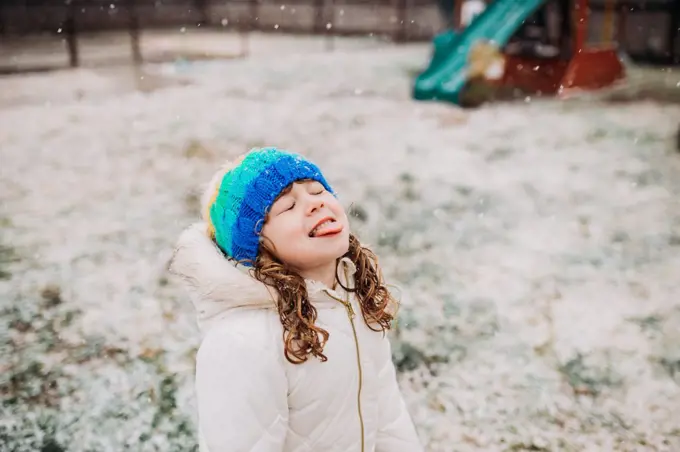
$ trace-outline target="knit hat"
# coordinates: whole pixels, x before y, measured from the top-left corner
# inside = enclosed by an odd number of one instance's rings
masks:
[[[263,148],[250,151],[232,168],[228,170],[217,184],[211,198],[206,207],[206,219],[209,225],[209,231],[213,239],[226,255],[248,266],[252,266],[257,256],[259,247],[259,238],[267,212],[281,192],[292,183],[304,179],[315,180],[322,184],[329,192],[333,192],[320,170],[316,165],[297,154],[275,148]]]

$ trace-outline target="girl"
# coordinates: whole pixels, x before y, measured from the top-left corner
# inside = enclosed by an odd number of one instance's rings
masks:
[[[204,222],[194,225],[182,233],[170,265],[173,272],[182,276],[192,290],[200,328],[204,335],[196,360],[196,386],[199,422],[199,443],[201,452],[331,452],[418,452],[422,450],[399,389],[386,333],[396,312],[396,302],[385,287],[376,257],[350,233],[348,218],[318,167],[299,155],[272,148],[255,150],[215,175],[203,198]]]

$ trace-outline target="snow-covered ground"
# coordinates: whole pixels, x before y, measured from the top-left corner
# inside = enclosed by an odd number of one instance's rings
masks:
[[[48,450],[89,451],[187,451],[194,447],[193,359],[198,340],[192,309],[178,281],[166,274],[166,265],[179,232],[198,217],[197,195],[219,163],[254,146],[275,145],[303,152],[319,163],[355,215],[353,224],[361,239],[375,248],[391,282],[402,286],[403,302],[394,353],[407,401],[427,451],[605,451],[678,451],[680,445],[680,156],[674,150],[680,107],[647,102],[608,104],[594,100],[546,100],[492,105],[473,111],[410,100],[410,75],[427,61],[429,46],[346,45],[338,38],[336,52],[323,52],[323,46],[282,46],[281,37],[267,36],[278,49],[238,60],[152,65],[137,73],[125,68],[90,69],[0,78],[0,296],[2,300],[0,382],[0,439],[16,451]]]

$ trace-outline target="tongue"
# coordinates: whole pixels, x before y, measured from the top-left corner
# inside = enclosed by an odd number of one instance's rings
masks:
[[[320,237],[334,234],[338,233],[342,231],[342,224],[335,222],[321,226],[319,230],[314,233],[314,237]]]

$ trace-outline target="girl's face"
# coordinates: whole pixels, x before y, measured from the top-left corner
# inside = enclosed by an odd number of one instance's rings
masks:
[[[335,261],[346,253],[349,247],[349,223],[343,208],[338,201],[321,183],[314,181],[301,181],[293,184],[281,194],[271,207],[261,233],[269,243],[271,250],[282,261],[298,270],[301,274],[330,265],[335,265]]]

